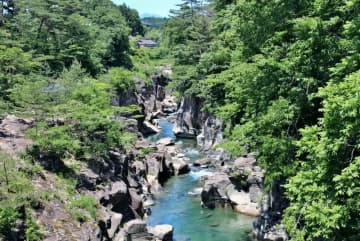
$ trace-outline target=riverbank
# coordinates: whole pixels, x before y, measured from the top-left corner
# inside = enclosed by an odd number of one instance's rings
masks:
[[[228,240],[245,241],[250,240],[249,235],[252,227],[252,223],[255,219],[251,217],[236,213],[230,208],[218,208],[213,210],[201,207],[201,184],[200,179],[215,170],[208,169],[196,168],[192,164],[204,156],[198,149],[195,140],[185,139],[176,139],[180,151],[188,158],[191,169],[190,173],[180,176],[172,177],[169,181],[165,183],[163,188],[157,196],[156,203],[151,209],[151,214],[147,219],[147,223],[152,226],[163,224],[171,224],[174,228],[174,240],[179,241],[184,241],[188,240],[197,241],[205,240],[210,241],[219,241]],[[156,135],[149,137],[148,139],[155,142],[162,138],[175,138],[173,131],[173,124],[165,120],[161,120],[159,123],[162,131]]]

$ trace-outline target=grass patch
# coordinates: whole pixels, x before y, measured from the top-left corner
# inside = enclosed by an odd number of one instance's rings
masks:
[[[84,222],[89,220],[90,218],[95,219],[97,215],[98,202],[93,196],[87,195],[81,195],[81,196],[71,202],[70,205],[69,210],[70,208],[70,213],[72,214],[73,218],[80,222]]]
[[[150,147],[145,147],[141,149],[140,152],[142,155],[146,155],[150,154],[154,152],[154,149]]]
[[[44,235],[43,231],[42,231],[40,226],[34,221],[31,215],[31,210],[27,210],[26,213],[26,226],[27,228],[25,233],[26,241],[41,241]]]

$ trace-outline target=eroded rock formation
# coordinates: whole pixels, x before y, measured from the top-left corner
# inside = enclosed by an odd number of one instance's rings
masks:
[[[192,95],[183,97],[180,106],[177,112],[177,115],[173,131],[177,137],[188,138],[195,138],[200,132],[200,130],[206,118],[206,114],[204,114],[201,110],[203,106],[203,101],[199,98]]]
[[[204,183],[202,193],[201,192],[202,203],[205,207],[214,208],[219,205],[227,205],[232,207],[235,211],[252,216],[259,216],[260,212],[260,206],[262,195],[264,174],[257,165],[254,157],[250,156],[246,157],[241,157],[233,161],[228,160],[223,166],[218,168],[219,172],[214,173],[204,177],[203,179]]]

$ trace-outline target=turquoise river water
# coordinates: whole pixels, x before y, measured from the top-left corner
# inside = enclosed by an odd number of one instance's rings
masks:
[[[152,226],[163,224],[171,224],[174,228],[174,241],[250,241],[249,232],[252,226],[253,218],[238,214],[228,208],[218,208],[214,210],[203,209],[200,204],[200,198],[187,194],[199,185],[199,178],[204,175],[210,172],[210,170],[197,170],[193,167],[190,173],[179,177],[174,177],[167,182],[162,192],[156,201],[156,205],[152,207],[152,214],[147,218],[147,223]],[[201,158],[201,154],[196,148],[196,144],[194,140],[180,139],[176,139],[177,143],[183,148],[186,155],[192,161]],[[149,138],[152,142],[162,138],[167,137],[175,138],[172,132],[173,124],[165,120],[161,120],[159,125],[163,128],[160,133]]]

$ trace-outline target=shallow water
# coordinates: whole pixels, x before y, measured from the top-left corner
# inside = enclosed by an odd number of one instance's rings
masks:
[[[197,170],[194,167],[189,174],[178,177],[174,177],[167,182],[162,192],[156,201],[156,205],[152,207],[152,213],[148,218],[147,223],[152,226],[160,224],[170,224],[174,226],[174,241],[246,241],[250,240],[248,235],[252,226],[253,218],[238,214],[229,208],[220,208],[213,210],[203,209],[200,204],[200,198],[188,194],[192,191],[199,185],[199,178],[211,172],[211,170]],[[185,150],[186,155],[192,161],[202,157],[198,150],[196,150],[196,145],[195,140],[183,139],[176,142]],[[162,131],[158,134],[148,138],[152,141],[156,141],[161,138],[168,137],[175,138],[172,132],[173,125],[169,122],[161,119],[160,124]]]

